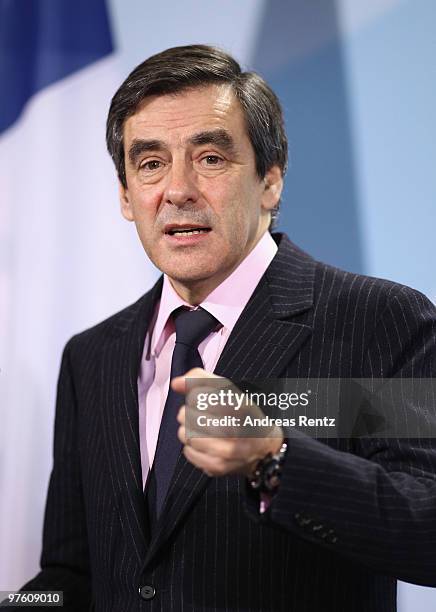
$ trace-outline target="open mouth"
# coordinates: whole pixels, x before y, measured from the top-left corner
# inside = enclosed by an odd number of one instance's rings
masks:
[[[165,230],[165,233],[172,236],[187,236],[201,234],[210,232],[212,228],[206,227],[192,227],[186,226],[184,227],[171,227]]]

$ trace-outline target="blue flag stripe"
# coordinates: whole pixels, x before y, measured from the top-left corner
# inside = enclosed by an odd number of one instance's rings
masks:
[[[29,98],[45,87],[102,58],[114,50],[105,0],[0,0],[0,91],[0,133],[10,127],[19,116]]]

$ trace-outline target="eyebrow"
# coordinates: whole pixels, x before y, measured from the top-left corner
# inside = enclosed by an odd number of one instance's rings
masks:
[[[188,142],[193,145],[197,146],[206,145],[214,145],[219,147],[229,153],[234,153],[236,148],[235,143],[231,135],[223,128],[218,129],[203,131],[196,134],[191,137]],[[161,151],[166,148],[165,143],[157,139],[134,139],[129,149],[128,154],[129,159],[132,165],[135,165],[139,157],[144,153],[150,151]]]
[[[215,145],[231,153],[235,152],[235,143],[231,135],[223,128],[219,128],[219,129],[204,131],[194,135],[189,140],[190,143],[194,145],[203,145],[210,144]]]
[[[144,153],[150,151],[161,151],[166,147],[162,141],[155,139],[146,140],[144,139],[134,139],[129,149],[128,154],[129,159],[132,165],[135,165],[138,158]]]

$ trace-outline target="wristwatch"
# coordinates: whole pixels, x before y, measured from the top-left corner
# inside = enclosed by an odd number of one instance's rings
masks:
[[[257,463],[253,474],[249,479],[250,485],[253,489],[263,493],[274,493],[280,484],[282,469],[288,446],[287,442],[284,442],[277,454],[269,453]]]

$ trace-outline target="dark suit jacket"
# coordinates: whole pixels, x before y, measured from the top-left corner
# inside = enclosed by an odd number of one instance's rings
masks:
[[[243,477],[209,478],[180,457],[161,518],[153,534],[148,528],[142,487],[138,425],[137,375],[148,323],[161,290],[161,281],[133,305],[70,340],[64,351],[58,387],[53,465],[46,510],[41,573],[25,587],[64,589],[67,610],[93,610],[109,612],[202,610],[251,611],[381,612],[396,610],[396,578],[436,587],[436,448],[431,440],[329,440],[326,444],[303,435],[291,440],[279,491],[265,516],[258,513],[258,502]],[[427,377],[436,375],[436,310],[422,294],[392,282],[357,275],[318,263],[277,233],[278,252],[239,319],[214,371],[233,379],[281,377]],[[142,599],[138,589],[148,584],[156,591],[151,599]]]

